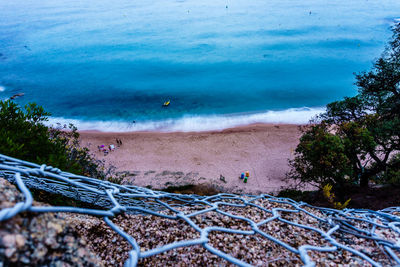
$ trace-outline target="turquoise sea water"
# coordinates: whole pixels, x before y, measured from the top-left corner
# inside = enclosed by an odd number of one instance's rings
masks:
[[[52,121],[74,122],[82,129],[96,129],[112,131],[141,130],[180,130],[184,131],[218,129],[255,122],[277,122],[302,123],[321,110],[326,103],[356,94],[353,73],[370,69],[373,60],[380,55],[391,35],[390,27],[400,16],[400,0],[334,0],[330,1],[314,0],[295,1],[283,0],[206,0],[202,1],[186,0],[171,1],[165,0],[110,0],[44,0],[10,1],[0,0],[0,100],[21,92],[26,94],[16,100],[23,105],[30,100],[39,103],[54,115]],[[169,108],[161,108],[162,103],[170,98],[171,102]]]

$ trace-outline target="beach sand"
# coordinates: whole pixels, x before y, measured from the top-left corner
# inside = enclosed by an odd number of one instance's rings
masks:
[[[219,131],[185,133],[181,132],[166,133],[154,132],[131,132],[121,133],[86,131],[81,131],[81,145],[88,147],[98,159],[104,160],[107,166],[113,165],[120,171],[127,171],[131,172],[123,182],[139,186],[150,186],[154,189],[161,189],[170,186],[179,186],[191,184],[210,184],[225,192],[258,194],[278,191],[283,186],[287,186],[283,179],[289,169],[288,159],[293,157],[294,150],[299,142],[300,132],[297,125],[277,124],[256,124]],[[103,152],[98,151],[97,146],[114,144],[117,149],[105,156]],[[249,170],[250,176],[246,184],[239,178],[240,174]],[[116,138],[122,139],[122,146],[117,147]]]

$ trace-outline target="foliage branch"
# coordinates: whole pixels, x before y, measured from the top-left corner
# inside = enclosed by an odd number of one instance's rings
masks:
[[[300,142],[295,151],[295,157],[290,161],[291,169],[287,177],[295,180],[300,184],[310,184],[322,188],[328,184],[332,184],[336,189],[340,189],[349,184],[358,185],[362,187],[368,187],[369,182],[399,184],[400,180],[400,32],[400,23],[393,27],[393,37],[385,51],[374,63],[372,70],[365,72],[356,75],[356,84],[358,88],[358,94],[353,97],[347,97],[342,100],[328,104],[325,113],[321,114],[308,125],[301,128],[302,132]]]

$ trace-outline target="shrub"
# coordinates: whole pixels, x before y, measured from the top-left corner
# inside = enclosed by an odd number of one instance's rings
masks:
[[[291,170],[286,177],[299,181],[299,184],[305,183],[312,184],[320,188],[327,184],[333,185],[338,193],[348,183],[360,185],[367,188],[369,181],[388,183],[398,183],[400,168],[400,43],[400,23],[393,26],[393,38],[384,54],[376,61],[371,71],[356,75],[359,92],[356,97],[347,97],[342,100],[328,104],[326,112],[317,117],[312,123],[302,129],[303,133],[298,146],[295,151],[295,158],[290,161]]]
[[[90,154],[88,149],[79,147],[79,134],[76,127],[71,124],[68,126],[53,128],[48,127],[43,123],[48,120],[50,113],[45,112],[43,108],[33,103],[28,104],[23,109],[13,102],[9,101],[0,101],[0,153],[13,157],[39,164],[45,164],[54,166],[63,170],[77,174],[86,175],[104,179],[106,175],[99,167],[103,167],[100,161],[94,159]]]
[[[338,209],[343,209],[347,207],[351,200],[351,199],[346,200],[343,204],[340,202],[336,201],[335,194],[331,192],[332,186],[333,185],[327,184],[323,187],[323,194],[326,199],[331,205],[333,208]]]

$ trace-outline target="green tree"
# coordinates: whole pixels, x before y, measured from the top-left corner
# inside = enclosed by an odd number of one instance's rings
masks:
[[[88,175],[104,179],[105,173],[101,170],[102,164],[91,156],[88,149],[79,147],[79,134],[76,128],[71,124],[68,128],[64,127],[52,128],[47,127],[44,122],[48,120],[49,113],[45,112],[43,108],[33,103],[27,104],[23,110],[15,102],[9,101],[0,101],[0,153],[20,159],[37,163],[51,165],[60,169],[78,174]]]
[[[347,183],[357,184],[363,187],[367,187],[370,180],[387,183],[400,183],[399,175],[400,171],[400,54],[400,24],[396,24],[393,28],[393,37],[388,47],[379,59],[375,62],[371,71],[360,73],[356,77],[359,94],[354,97],[347,97],[342,100],[328,104],[325,112],[309,125],[302,129],[303,133],[295,153],[295,158],[289,162],[292,168],[288,174],[288,178],[297,180],[301,183],[310,183],[322,187],[329,183],[341,188]]]

